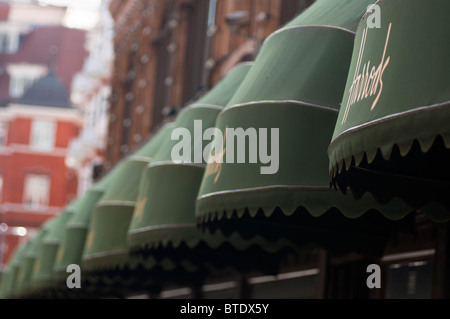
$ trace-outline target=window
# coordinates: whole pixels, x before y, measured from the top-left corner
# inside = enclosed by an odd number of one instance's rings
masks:
[[[1,33],[0,36],[0,52],[5,53],[11,54],[16,52],[18,50],[19,46],[19,41],[20,35],[17,33]]]
[[[4,176],[0,175],[0,203],[2,198],[3,184],[3,177]]]
[[[39,120],[35,120],[32,124],[31,135],[31,147],[36,150],[45,151],[50,151],[54,148],[56,127],[56,123],[52,121]]]
[[[182,103],[197,98],[196,94],[205,89],[204,76],[205,65],[210,47],[210,37],[208,34],[208,26],[214,23],[213,16],[215,12],[216,1],[205,2],[197,1],[192,7],[188,19],[187,46],[185,60],[186,58],[185,67],[186,69],[184,83],[184,87]]]
[[[27,77],[23,76],[12,76],[10,80],[10,84],[9,91],[10,96],[16,98],[21,96],[32,86],[36,79],[36,78]]]
[[[8,45],[8,38],[7,34],[3,33],[0,33],[0,52],[2,52],[6,51],[6,49]]]
[[[0,119],[0,147],[5,146],[6,144],[7,135],[8,131],[8,125],[6,121],[1,121]]]
[[[433,261],[419,261],[389,265],[387,270],[386,287],[386,299],[428,299],[432,298],[433,266]]]
[[[290,21],[303,11],[309,7],[316,0],[282,0],[282,5],[280,15],[280,25],[284,25]]]
[[[7,65],[7,71],[9,75],[10,79],[9,88],[9,95],[14,98],[20,97],[33,85],[35,81],[41,78],[47,74],[48,70],[47,66],[39,64],[23,63],[12,63]]]
[[[48,204],[50,185],[50,180],[49,176],[45,175],[32,174],[28,174],[25,179],[24,200],[24,205],[31,209],[35,209],[46,208]]]

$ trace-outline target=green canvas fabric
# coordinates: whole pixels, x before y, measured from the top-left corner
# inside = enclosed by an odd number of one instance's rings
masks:
[[[381,28],[367,28],[368,14],[361,20],[355,40],[354,50],[342,101],[342,105],[328,151],[330,161],[329,168],[333,184],[338,179],[344,189],[348,186],[361,194],[368,191],[386,200],[399,195],[414,207],[426,205],[423,209],[431,218],[442,221],[450,218],[450,203],[448,196],[450,181],[447,167],[450,145],[450,64],[448,60],[450,44],[447,40],[450,21],[447,16],[450,6],[446,0],[429,2],[417,0],[407,1],[384,1],[377,1],[381,11]],[[427,192],[431,200],[442,200],[445,206],[418,200]],[[379,68],[381,72],[379,81],[373,76]],[[433,149],[439,139],[440,145],[439,153]],[[355,168],[352,176],[348,172],[351,167]]]
[[[222,109],[226,105],[234,94],[244,78],[253,64],[253,62],[248,62],[246,63],[240,63],[232,68],[225,77],[208,92],[190,105],[192,107],[202,105],[217,106]]]
[[[72,217],[68,221],[65,228],[65,232],[57,257],[54,270],[60,280],[68,278],[66,270],[70,264],[82,265],[82,255],[93,210],[95,206],[102,197],[109,186],[111,181],[118,170],[118,167],[116,167],[97,183],[94,185],[81,197]]]
[[[234,228],[239,226],[238,220],[245,216],[252,218],[261,215],[259,221],[265,222],[264,218],[281,219],[273,215],[279,208],[285,216],[292,216],[302,207],[312,216],[321,217],[332,210],[344,219],[365,218],[368,212],[374,209],[390,211],[400,219],[413,211],[400,201],[393,201],[387,206],[380,205],[370,193],[358,201],[330,189],[328,170],[329,160],[326,152],[336,123],[350,64],[358,22],[373,1],[323,1],[319,0],[291,22],[271,35],[264,43],[254,65],[233,97],[217,118],[216,127],[224,132],[226,128],[267,129],[269,148],[271,128],[279,128],[279,165],[276,174],[261,174],[261,167],[267,165],[261,162],[249,163],[246,152],[246,163],[227,163],[226,154],[230,149],[225,146],[224,163],[215,168],[216,164],[208,164],[199,190],[196,209],[196,215],[200,223],[235,221]],[[298,227],[307,228],[295,216],[295,222]],[[290,234],[293,238],[306,232],[298,231]],[[363,227],[353,220],[347,223],[355,223],[355,228]],[[249,225],[247,229],[241,228],[242,232],[246,232],[253,227]],[[322,221],[309,220],[316,225]],[[273,228],[284,225],[273,223]],[[237,150],[236,145],[233,151],[236,157]],[[248,142],[244,148],[249,151]],[[258,233],[255,225],[253,233]]]
[[[65,231],[65,227],[67,223],[73,215],[80,201],[75,200],[65,208],[62,212],[58,214],[51,226],[48,228],[48,232],[42,241],[39,253],[36,260],[37,267],[32,279],[34,289],[49,289],[56,282],[53,271],[57,256]]]
[[[14,297],[19,297],[31,295],[34,289],[33,284],[33,278],[36,271],[36,267],[35,264],[39,254],[43,240],[48,233],[50,228],[55,223],[55,218],[52,218],[44,223],[38,231],[32,238],[27,240],[24,245],[25,247],[21,252],[19,257],[15,261],[17,273],[14,290]]]
[[[27,242],[20,244],[17,248],[2,275],[1,287],[0,292],[0,296],[2,299],[11,298],[17,297],[20,285],[20,275],[23,257],[32,244],[28,240]]]
[[[343,0],[339,1],[331,0],[321,0],[316,2],[306,10],[284,26],[282,29],[300,26],[332,26],[354,31],[356,30],[362,17],[366,11],[368,6],[374,3],[376,0],[364,0],[355,5],[355,1],[349,0]]]
[[[161,141],[171,130],[172,124],[170,123],[164,126],[151,140],[132,155],[125,159],[121,164],[110,183],[108,189],[94,208],[91,219],[85,246],[82,258],[82,269],[89,271],[96,271],[111,270],[129,268],[135,268],[140,262],[138,258],[130,258],[128,251],[128,246],[126,238],[129,225],[137,199],[139,183],[144,169],[151,161],[160,146]]]
[[[283,239],[270,242],[261,236],[247,240],[239,234],[225,237],[219,230],[213,234],[198,229],[195,214],[195,202],[198,190],[205,169],[205,158],[196,159],[193,151],[190,158],[179,162],[172,159],[171,152],[179,141],[168,136],[160,150],[144,171],[141,181],[138,199],[128,233],[128,243],[133,254],[143,256],[145,261],[149,256],[158,260],[171,260],[179,267],[167,269],[160,277],[168,281],[194,281],[197,276],[201,277],[218,268],[227,268],[232,261],[240,267],[249,267],[252,258],[242,254],[230,256],[235,252],[225,251],[225,243],[233,242],[233,246],[243,251],[252,249],[256,246],[263,247],[265,251],[273,252],[291,244]],[[236,66],[208,93],[186,108],[178,115],[174,124],[174,129],[181,128],[190,132],[190,145],[193,150],[198,149],[203,150],[209,141],[203,141],[201,136],[209,128],[214,128],[216,118],[222,109],[219,104],[225,105],[239,86],[251,68],[252,63],[244,63]],[[200,121],[203,128],[195,127],[195,121]],[[253,258],[253,263],[258,259]]]
[[[213,236],[203,233],[197,228],[195,216],[195,200],[204,170],[205,164],[203,156],[200,163],[195,161],[193,151],[189,161],[179,163],[173,161],[171,154],[173,147],[180,142],[168,136],[153,162],[145,169],[141,180],[138,201],[129,230],[128,240],[131,248],[155,249],[159,247],[178,247],[183,244],[191,248],[197,246],[201,241],[210,246],[217,247],[224,239],[219,235]],[[174,127],[186,129],[190,132],[190,144],[193,150],[197,148],[203,150],[208,142],[202,139],[203,134],[206,129],[214,127],[217,116],[242,82],[251,67],[252,63],[243,63],[232,69],[225,78],[206,94],[185,109],[177,116]],[[201,121],[202,127],[200,132],[201,136],[196,134],[194,125],[195,121]]]

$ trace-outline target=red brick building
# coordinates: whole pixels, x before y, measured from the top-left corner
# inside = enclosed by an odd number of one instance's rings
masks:
[[[26,238],[45,221],[61,211],[64,206],[77,196],[78,177],[75,171],[67,167],[66,158],[70,142],[78,135],[82,124],[81,114],[72,104],[70,100],[71,88],[74,76],[81,71],[87,53],[84,47],[86,39],[86,31],[67,28],[54,21],[52,13],[57,12],[57,16],[63,17],[64,10],[51,6],[47,8],[32,5],[16,7],[12,4],[4,8],[0,24],[0,226],[0,270],[7,261],[18,243]],[[27,20],[35,8],[39,23]],[[13,12],[15,17],[8,16]]]
[[[2,108],[0,112],[0,123],[2,130],[0,142],[0,223],[12,227],[24,227],[31,231],[41,225],[44,221],[60,212],[62,208],[77,196],[77,176],[75,172],[67,167],[65,161],[68,148],[70,141],[77,136],[81,125],[81,118],[78,110],[70,105],[69,100],[62,83],[54,73],[50,72],[47,76],[37,81],[20,100],[14,103]],[[6,245],[4,251],[4,262],[8,259],[18,239],[12,234],[6,237]]]

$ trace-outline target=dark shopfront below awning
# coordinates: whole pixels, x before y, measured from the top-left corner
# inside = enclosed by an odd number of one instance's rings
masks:
[[[329,150],[332,183],[344,191],[349,187],[358,198],[367,192],[374,194],[379,201],[386,203],[399,196],[412,207],[421,210],[435,221],[446,221],[450,219],[450,64],[450,43],[448,39],[450,24],[448,17],[450,2],[445,0],[429,1],[411,0],[387,1],[377,2],[381,10],[381,28],[367,28],[368,15],[361,21],[356,38],[353,56],[341,109]],[[390,214],[385,216],[392,219]]]

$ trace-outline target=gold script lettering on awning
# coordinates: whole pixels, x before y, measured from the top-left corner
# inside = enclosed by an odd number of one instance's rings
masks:
[[[91,230],[88,235],[86,241],[86,247],[89,248],[92,246],[95,235],[95,230]]]
[[[133,218],[139,222],[142,222],[142,218],[143,220],[145,206],[148,200],[148,198],[147,193],[148,195],[149,182],[150,181],[146,180],[143,194],[145,194],[141,199],[137,201],[134,212],[133,217]]]
[[[217,154],[215,154],[214,159],[206,168],[205,171],[205,176],[207,177],[214,174],[216,175],[214,179],[214,183],[218,183],[217,182],[220,176],[222,169],[222,163],[224,162],[224,158],[226,151],[226,134],[224,134],[223,137],[221,147]],[[225,131],[229,128],[227,124]]]
[[[374,109],[381,95],[383,88],[383,74],[390,61],[390,56],[386,58],[386,52],[389,40],[392,23],[390,23],[388,29],[382,58],[377,68],[374,66],[370,69],[371,60],[370,60],[364,64],[362,73],[360,73],[361,61],[364,53],[367,36],[369,28],[368,26],[364,29],[360,50],[359,52],[357,66],[354,74],[352,86],[350,87],[348,100],[342,122],[342,124],[346,122],[349,110],[351,106],[360,101],[377,94],[372,104],[371,109],[372,111]]]
[[[144,211],[145,206],[148,200],[147,196],[144,197],[138,201],[135,207],[134,217],[137,221],[141,222],[143,217]]]

